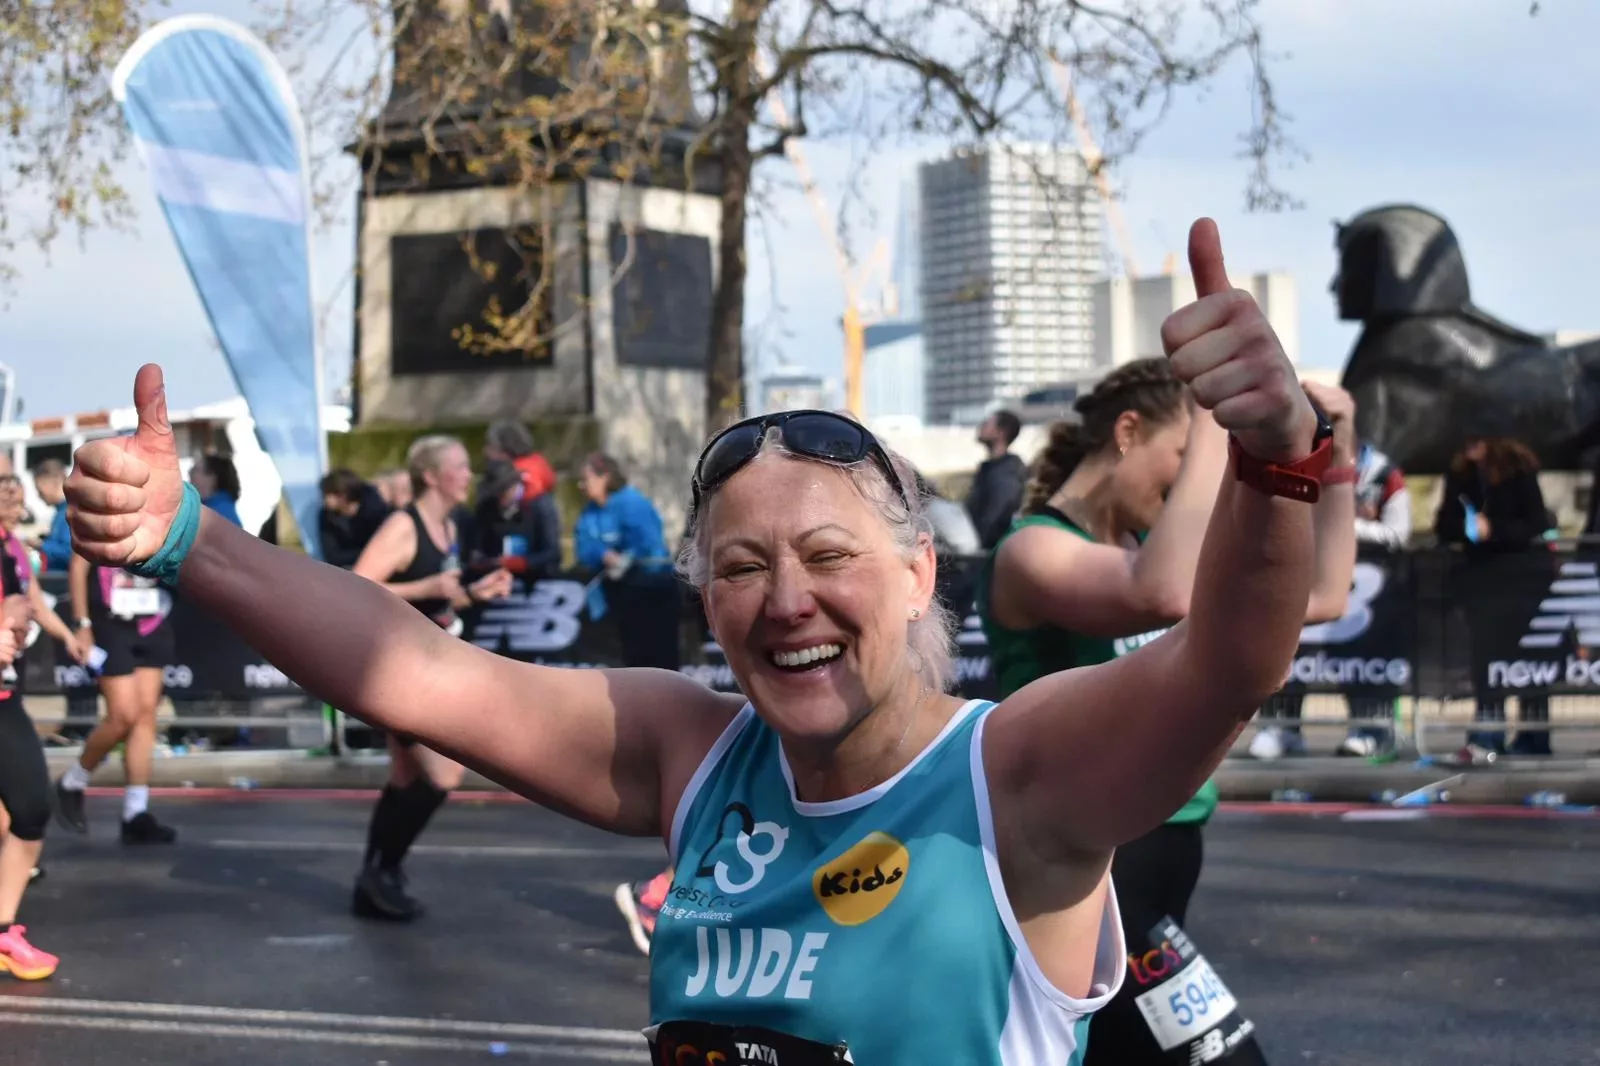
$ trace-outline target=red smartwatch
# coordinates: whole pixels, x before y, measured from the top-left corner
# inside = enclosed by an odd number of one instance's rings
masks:
[[[1268,495],[1277,496],[1308,503],[1315,503],[1319,500],[1323,478],[1331,464],[1333,430],[1331,422],[1314,400],[1311,405],[1317,416],[1317,426],[1310,455],[1291,463],[1272,463],[1251,455],[1243,449],[1236,437],[1230,434],[1229,449],[1238,480]]]

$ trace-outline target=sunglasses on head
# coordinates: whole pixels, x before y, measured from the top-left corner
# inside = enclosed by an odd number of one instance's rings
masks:
[[[734,424],[712,438],[700,456],[691,484],[692,491],[691,514],[698,510],[703,495],[724,483],[759,454],[768,431],[777,427],[787,450],[802,457],[839,466],[848,466],[870,459],[882,470],[901,500],[908,500],[905,487],[882,445],[864,426],[840,415],[820,410],[799,410],[754,417]]]

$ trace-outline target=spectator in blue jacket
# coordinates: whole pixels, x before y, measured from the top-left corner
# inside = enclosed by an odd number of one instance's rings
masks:
[[[57,459],[45,459],[32,470],[36,489],[44,503],[54,508],[52,523],[47,535],[35,545],[45,560],[45,569],[63,572],[67,570],[72,554],[71,537],[64,498],[65,465]]]
[[[680,629],[683,617],[681,590],[664,537],[662,519],[651,501],[628,483],[615,459],[597,452],[586,459],[580,472],[580,488],[590,501],[579,515],[575,530],[575,550],[581,566],[602,576],[591,592],[591,618],[614,613],[624,664],[630,667],[650,667],[677,671],[681,663]]]
[[[241,494],[240,480],[235,466],[230,458],[213,453],[209,453],[194,461],[190,473],[190,480],[200,495],[202,504],[218,513],[237,526],[243,526],[235,505]]]
[[[578,517],[575,530],[575,550],[580,565],[591,571],[604,571],[614,580],[633,567],[645,572],[670,569],[672,560],[664,540],[662,520],[653,503],[628,483],[615,459],[598,452],[587,457],[580,471],[580,488],[589,501]]]

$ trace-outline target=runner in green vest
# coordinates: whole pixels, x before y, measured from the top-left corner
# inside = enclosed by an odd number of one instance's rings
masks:
[[[1082,422],[1058,423],[1034,464],[1023,512],[996,547],[978,581],[977,602],[1002,694],[1008,695],[1051,673],[1116,659],[1158,638],[1187,615],[1205,535],[1228,462],[1227,437],[1208,411],[1197,409],[1164,357],[1124,363],[1075,404]],[[1241,1066],[1265,1061],[1232,997],[1181,929],[1202,865],[1202,828],[1217,807],[1218,788],[1208,779],[1167,823],[1116,851],[1112,872],[1129,953],[1129,971],[1119,995],[1092,1020],[1086,1066],[1134,1066],[1201,1061]],[[1317,573],[1307,610],[1310,621],[1337,618],[1344,610],[1355,559],[1353,491],[1341,470],[1353,464],[1350,399],[1341,390],[1306,386],[1333,425],[1333,457],[1315,518]]]

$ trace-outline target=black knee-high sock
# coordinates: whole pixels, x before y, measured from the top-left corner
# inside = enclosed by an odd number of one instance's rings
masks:
[[[402,790],[391,784],[386,784],[372,812],[369,829],[367,846],[363,864],[372,865],[375,859],[387,850],[390,842],[394,839],[397,824],[400,820],[399,814]]]
[[[401,865],[409,849],[436,812],[448,798],[448,792],[435,786],[426,777],[420,776],[398,793],[397,814],[392,835],[379,842],[378,859],[380,866],[386,869],[396,869]]]

